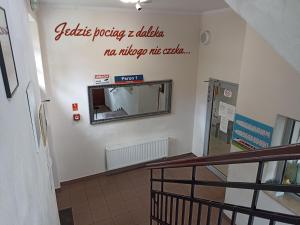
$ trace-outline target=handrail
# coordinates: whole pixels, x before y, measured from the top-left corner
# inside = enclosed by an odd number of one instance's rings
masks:
[[[237,206],[232,204],[224,203],[206,199],[196,198],[192,198],[188,196],[177,194],[167,192],[161,193],[158,191],[153,190],[154,195],[155,194],[159,194],[176,198],[182,199],[187,201],[200,202],[200,204],[206,205],[212,207],[220,208],[223,210],[227,210],[247,215],[260,217],[261,218],[268,219],[272,218],[278,222],[280,222],[298,225],[300,220],[299,216],[289,215],[283,213],[277,212],[273,212],[262,209],[256,209],[254,212],[251,208],[244,206]],[[168,223],[165,223],[161,220],[162,224],[168,225]],[[156,220],[155,216],[152,219]],[[209,224],[211,223],[206,223]]]
[[[185,167],[198,166],[221,165],[235,164],[250,163],[254,163],[263,161],[265,162],[272,161],[276,161],[293,160],[300,159],[300,144],[293,144],[295,145],[290,145],[275,147],[268,148],[254,151],[234,152],[221,155],[213,156],[207,156],[188,159],[177,160],[173,160],[156,163],[151,163],[146,165],[147,168],[152,169],[172,168]]]
[[[186,222],[190,225],[194,224],[193,219],[193,213],[197,217],[197,225],[200,225],[201,217],[206,216],[206,225],[211,224],[212,213],[212,209],[219,210],[218,215],[214,215],[218,222],[217,225],[222,224],[222,216],[225,210],[232,213],[228,214],[232,224],[236,224],[237,214],[243,214],[248,216],[248,222],[243,224],[253,225],[254,218],[266,219],[270,225],[274,225],[280,222],[287,224],[300,224],[300,216],[297,216],[265,210],[257,208],[260,191],[271,191],[289,193],[300,193],[300,184],[290,184],[288,185],[271,181],[269,182],[263,182],[264,162],[275,161],[296,160],[300,159],[300,144],[294,145],[290,145],[270,148],[261,150],[230,153],[216,156],[210,156],[178,160],[173,160],[156,163],[151,163],[146,166],[150,169],[151,200],[150,205],[150,225],[156,224],[165,225],[173,225],[173,218],[175,218],[175,224],[178,224],[179,214],[182,225]],[[226,181],[204,180],[197,176],[197,166],[237,164],[243,163],[258,163],[255,182]],[[195,188],[201,186],[231,188],[245,190],[253,190],[251,206],[247,207],[227,203],[223,201],[213,201],[204,197],[199,197],[195,195]],[[165,178],[165,168],[192,167],[191,174],[188,178],[183,179]],[[164,188],[165,184],[190,185],[190,194],[181,195],[177,193],[166,192]],[[153,171],[158,168],[161,175],[157,174],[153,178]],[[153,183],[160,184],[160,189],[157,184],[154,189]],[[207,208],[207,212],[203,211],[203,206]],[[188,215],[185,210],[189,210]]]

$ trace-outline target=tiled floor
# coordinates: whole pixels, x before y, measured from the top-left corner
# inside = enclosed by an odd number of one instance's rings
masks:
[[[108,176],[104,175],[85,181],[63,186],[57,194],[58,205],[59,209],[72,207],[75,225],[149,225],[150,197],[150,183],[149,181],[150,173],[146,168],[143,168]],[[200,196],[207,199],[222,201],[224,200],[224,189],[206,188],[196,188],[196,196]],[[166,171],[165,178],[190,178],[191,174],[190,169],[172,169]],[[191,187],[170,184],[165,186],[165,190],[177,193],[188,194]],[[205,168],[197,169],[197,178],[212,180],[218,179]],[[213,212],[212,217],[215,220],[217,212]],[[155,172],[154,176],[159,175]]]

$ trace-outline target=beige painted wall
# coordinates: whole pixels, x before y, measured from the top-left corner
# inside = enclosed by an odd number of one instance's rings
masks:
[[[237,104],[237,113],[239,113],[274,127],[277,114],[300,120],[300,106],[299,102],[300,96],[300,74],[273,50],[271,46],[248,25],[246,33],[242,62],[240,81],[240,85]],[[246,166],[244,165],[230,166],[229,171],[228,180],[233,181],[254,181],[257,169],[257,165],[251,164]],[[251,205],[251,192],[238,190],[227,189],[226,194],[226,202],[245,205]],[[269,210],[292,213],[262,192],[259,201],[259,207]],[[240,216],[237,219],[237,224],[245,224],[247,218]],[[257,220],[255,225],[264,225],[265,221]],[[232,151],[239,151],[236,147],[232,146]]]
[[[202,14],[200,20],[200,27],[202,31],[209,30],[211,33],[211,42],[207,45],[200,45],[199,50],[198,70],[197,77],[197,86],[194,125],[193,142],[193,153],[199,156],[203,154],[206,117],[207,94],[208,90],[208,83],[206,82],[209,78],[213,78],[234,83],[239,83],[240,69],[243,49],[246,24],[239,16],[230,9],[226,9],[224,10],[214,11]]]
[[[240,84],[240,89],[237,102],[238,108],[237,107],[238,112],[245,115],[256,119],[272,126],[275,124],[275,119],[277,114],[283,115],[300,120],[300,104],[298,104],[300,97],[300,80],[299,73],[291,66],[255,31],[249,26],[247,26],[247,34],[245,40],[245,44],[241,71]]]
[[[44,41],[43,47],[48,66],[46,81],[51,92],[50,115],[51,114],[53,143],[60,181],[64,181],[98,173],[105,171],[105,145],[110,144],[129,143],[135,140],[158,137],[172,137],[170,155],[176,155],[191,152],[192,146],[194,109],[196,86],[196,75],[198,59],[199,16],[170,15],[116,11],[109,11],[97,8],[73,8],[50,6],[42,6],[39,14],[41,31]],[[107,73],[112,75],[127,74],[144,74],[146,81],[166,79],[173,79],[172,113],[169,115],[109,123],[90,126],[88,105],[87,86],[94,84],[93,75]],[[166,36],[161,39],[144,38],[140,39],[131,39],[125,38],[121,43],[112,38],[99,39],[94,42],[83,38],[63,38],[58,42],[54,41],[54,28],[60,23],[66,21],[76,26],[78,22],[91,27],[137,29],[142,26],[157,25],[165,31]],[[175,46],[179,43],[192,53],[190,55],[144,56],[138,60],[133,57],[103,57],[103,53],[106,48],[118,48],[133,44],[138,47]],[[79,103],[79,110],[83,119],[77,123],[72,121],[72,105],[73,101]]]

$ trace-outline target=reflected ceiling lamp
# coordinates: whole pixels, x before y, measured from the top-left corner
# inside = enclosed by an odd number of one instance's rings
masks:
[[[146,3],[150,3],[153,1],[151,0],[120,0],[121,2],[131,4],[135,4],[137,10],[140,11],[142,10],[142,4]]]

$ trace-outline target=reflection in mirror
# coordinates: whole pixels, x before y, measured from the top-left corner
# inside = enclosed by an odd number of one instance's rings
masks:
[[[171,109],[171,100],[172,80],[165,80],[163,81],[157,81],[132,84],[116,84],[112,85],[92,86],[88,87],[90,111],[90,116],[91,124],[94,124],[123,119],[130,118],[134,118],[169,113]]]

